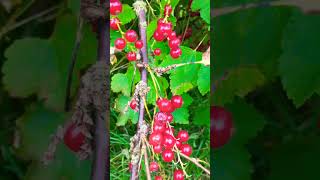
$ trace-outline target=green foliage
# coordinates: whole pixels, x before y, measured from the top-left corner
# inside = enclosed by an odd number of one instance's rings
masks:
[[[129,23],[136,18],[136,14],[132,7],[127,4],[123,4],[122,11],[117,17],[118,17],[121,23],[121,25],[124,25]]]
[[[210,25],[210,0],[193,0],[192,3],[191,7],[192,11],[195,11],[200,10],[200,15],[203,20],[208,24]]]

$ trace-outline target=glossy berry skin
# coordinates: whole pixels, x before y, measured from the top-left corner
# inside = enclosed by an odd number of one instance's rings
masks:
[[[155,172],[158,171],[159,167],[158,163],[156,162],[151,162],[150,165],[150,170],[151,172]]]
[[[153,35],[153,38],[157,41],[162,41],[166,38],[164,34],[159,32],[159,31],[156,30]]]
[[[171,31],[168,35],[167,39],[170,40],[176,38],[176,32],[175,31]],[[180,40],[180,39],[179,38],[179,40]]]
[[[162,153],[162,155],[161,153],[164,162],[171,162],[174,158],[174,152],[173,151],[169,149],[165,149]]]
[[[122,12],[122,5],[120,1],[118,0],[110,0],[110,14],[113,15],[117,15]]]
[[[131,109],[135,110],[137,106],[137,102],[134,100],[133,99],[130,103],[130,105],[129,105]]]
[[[167,4],[166,6],[165,4],[164,13],[165,16],[170,16],[172,12],[172,8],[171,5]]]
[[[171,34],[172,28],[172,23],[170,22],[166,22],[168,23],[159,23],[157,29],[158,32],[164,34],[164,36],[167,36],[170,32]]]
[[[137,41],[138,37],[137,33],[135,32],[137,31],[132,30],[128,30],[127,32],[126,30],[125,37],[128,42],[132,42],[132,43],[136,41]]]
[[[174,172],[173,179],[176,180],[184,180],[184,174],[182,170],[175,170]]]
[[[167,149],[169,149],[173,148],[176,142],[175,138],[171,135],[169,134],[163,134],[163,143],[162,141],[163,146]]]
[[[114,30],[119,30],[118,23],[120,26],[120,21],[116,16],[114,19],[113,17],[110,21],[110,28]]]
[[[141,49],[143,47],[143,43],[142,40],[138,40],[135,42],[135,46],[137,49]]]
[[[66,131],[64,135],[64,143],[68,148],[74,152],[78,152],[81,148],[81,147],[84,143],[85,139],[85,135],[81,132],[81,128],[74,123],[70,125],[69,126]]]
[[[171,49],[170,52],[170,56],[174,59],[176,59],[180,57],[182,53],[181,49],[179,48],[173,48],[175,49]]]
[[[166,127],[163,133],[166,134],[170,134],[171,135],[172,134],[173,136],[174,132],[174,128],[170,127],[172,128]],[[170,130],[171,130],[171,131],[170,132]]]
[[[161,133],[157,133],[155,132],[151,134],[150,133],[149,140],[149,144],[154,145],[154,146],[162,143],[163,141],[163,135]]]
[[[155,176],[155,180],[163,180],[161,176]]]
[[[134,52],[128,52],[126,56],[129,61],[136,61],[136,53]]]
[[[169,46],[171,49],[178,48],[179,48],[179,47],[181,43],[180,39],[178,38],[174,38],[170,40],[169,41]]]
[[[120,50],[124,49],[126,45],[126,41],[122,38],[117,38],[114,43],[115,44],[115,48],[119,49]]]
[[[164,132],[165,128],[165,124],[163,123],[154,123],[153,128],[153,132],[157,132],[161,133]]]
[[[211,148],[217,148],[221,147],[227,143],[230,139],[232,137],[233,127],[233,121],[232,114],[224,108],[222,107],[215,106],[211,106],[211,113],[210,117],[211,121],[210,132],[210,140]]]
[[[179,139],[179,141],[184,142],[188,141],[189,139],[189,135],[187,131],[183,130],[182,130],[178,132],[177,139]]]
[[[187,156],[190,156],[192,153],[192,147],[188,144],[182,144],[179,149],[180,149],[181,153]]]
[[[177,95],[173,95],[175,96],[172,96],[171,101],[172,106],[175,108],[180,108],[183,104],[183,100],[182,96]]]
[[[172,110],[172,105],[170,100],[166,99],[163,99],[159,102],[158,107],[161,112],[171,112]]]
[[[167,113],[167,120],[165,120],[169,123],[171,123],[173,120],[173,115],[171,113]]]
[[[176,144],[174,145],[176,145],[179,150],[182,144],[179,140],[176,140]]]
[[[162,112],[157,112],[154,117],[155,123],[163,124],[164,123],[167,121],[167,114]]]
[[[158,48],[157,47],[154,51],[154,55],[159,56],[161,55],[161,50]]]
[[[154,153],[159,154],[162,152],[163,148],[164,147],[160,144],[156,145],[154,145],[153,148]]]

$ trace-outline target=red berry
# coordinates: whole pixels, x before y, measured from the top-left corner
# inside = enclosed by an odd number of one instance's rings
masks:
[[[158,171],[159,167],[158,163],[156,162],[151,162],[150,165],[150,170],[151,172],[155,172]]]
[[[116,15],[120,13],[121,13],[122,9],[122,5],[120,1],[118,0],[110,0],[110,14],[112,15]]]
[[[157,27],[157,30],[155,31],[159,31],[157,32],[164,34],[162,35],[167,36],[170,32],[171,34],[172,28],[172,23],[170,22],[166,22],[168,23],[159,23]]]
[[[161,50],[158,48],[157,47],[154,51],[154,55],[159,56],[161,54]]]
[[[166,122],[167,120],[167,114],[162,112],[157,112],[154,117],[154,119],[155,123],[162,124]]]
[[[163,139],[163,135],[160,133],[155,132],[151,134],[150,133],[149,140],[149,144],[153,145],[157,145],[162,143]]]
[[[162,100],[162,98],[158,98],[156,102],[157,105],[159,105]]]
[[[157,22],[157,26],[158,25],[166,23],[164,19],[165,18],[159,18]]]
[[[174,145],[176,145],[179,150],[182,144],[179,140],[176,140],[176,144]]]
[[[153,132],[160,132],[160,133],[164,132],[165,128],[165,124],[163,123],[154,123],[153,128]]]
[[[170,16],[172,12],[172,8],[171,5],[167,4],[166,6],[165,4],[164,13],[165,16]]]
[[[137,41],[138,36],[136,32],[133,30],[129,30],[125,33],[125,37],[128,42],[133,42]]]
[[[130,161],[129,166],[129,170],[131,173],[132,169],[132,163]]]
[[[168,40],[170,40],[176,38],[176,32],[175,31],[171,31],[168,35]]]
[[[153,35],[153,38],[157,41],[163,41],[165,38],[164,34],[160,32],[157,30],[156,30]]]
[[[173,115],[171,113],[167,113],[167,122],[171,123],[173,120]]]
[[[143,47],[143,43],[142,40],[139,40],[135,42],[135,46],[137,49],[141,49]]]
[[[172,96],[171,101],[172,106],[175,108],[180,108],[181,107],[183,103],[183,99],[182,96],[177,95],[173,95],[175,96]]]
[[[211,118],[211,124],[210,129],[211,133],[211,147],[213,148],[217,148],[221,147],[227,143],[230,139],[232,135],[233,129],[233,123],[232,114],[225,109],[226,108],[216,106],[212,106],[211,109],[211,115],[210,120]]]
[[[191,27],[187,28],[187,29],[185,33],[184,39],[187,39],[191,37],[192,35],[192,28]]]
[[[133,99],[130,103],[130,108],[134,110],[135,110],[137,106],[137,102],[134,100]]]
[[[162,152],[163,146],[160,144],[156,145],[153,145],[153,149],[154,153],[159,154]]]
[[[116,16],[114,19],[113,17],[110,21],[110,28],[114,30],[119,30],[119,26],[117,25],[120,25],[120,21]]]
[[[163,143],[162,141],[163,146],[167,149],[169,149],[173,148],[176,142],[174,141],[176,141],[174,137],[172,135],[168,134],[163,134]]]
[[[188,144],[182,144],[179,149],[180,149],[181,153],[187,155],[185,156],[190,156],[192,153],[192,147]]]
[[[136,61],[136,53],[134,52],[128,52],[126,56],[129,61]]]
[[[182,142],[185,142],[189,140],[189,135],[187,131],[183,130],[182,130],[178,132],[177,139],[178,139]]]
[[[179,47],[181,43],[180,39],[178,38],[174,38],[170,40],[169,41],[169,47],[172,49],[179,48]]]
[[[174,173],[174,178],[172,179],[177,180],[184,180],[184,174],[182,170],[175,170]]]
[[[162,157],[164,162],[170,162],[174,159],[174,155],[173,151],[169,149],[165,149],[162,153]]]
[[[174,134],[174,129],[171,127],[172,128],[166,127],[163,133],[166,134],[171,134],[169,135],[173,134],[172,135]]]
[[[122,38],[117,38],[114,43],[115,44],[115,48],[119,49],[120,50],[124,49],[126,45],[126,41]]]
[[[173,59],[176,59],[180,57],[182,53],[181,49],[179,48],[175,48],[170,50],[170,54]]]
[[[155,176],[155,180],[162,180],[162,177],[160,176]]]
[[[170,100],[166,99],[163,99],[159,102],[158,107],[161,112],[170,112],[172,109],[172,105]]]
[[[74,152],[78,152],[81,148],[81,147],[84,143],[85,139],[85,135],[82,133],[81,128],[74,123],[70,125],[69,126],[66,131],[64,135],[64,143],[68,148]]]

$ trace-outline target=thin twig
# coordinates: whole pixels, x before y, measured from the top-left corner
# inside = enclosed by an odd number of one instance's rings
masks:
[[[210,175],[210,171],[201,165],[195,158],[191,158],[187,156],[182,153],[180,153],[181,156],[193,163],[198,167],[205,171],[208,175]]]
[[[146,149],[146,145],[144,141],[143,140],[142,151],[142,152],[144,155],[145,168],[146,172],[147,180],[151,180],[151,175],[149,167],[148,155]]]

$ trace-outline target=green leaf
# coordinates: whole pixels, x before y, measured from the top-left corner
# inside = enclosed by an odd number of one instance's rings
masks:
[[[76,15],[80,12],[80,0],[67,0],[67,4],[68,8],[70,8],[72,12]]]
[[[195,11],[200,10],[200,15],[203,20],[208,24],[210,25],[210,0],[193,0],[192,3],[191,7],[192,11]]]
[[[189,124],[189,113],[187,109],[185,108],[179,108],[175,110],[172,114],[174,118],[173,121],[174,123],[183,124]]]
[[[179,67],[174,70],[173,71],[170,76],[170,84],[171,92],[174,94],[179,95],[189,91],[190,90],[194,87],[195,87],[197,79],[197,75],[199,68],[199,64],[191,64],[185,66]]]
[[[213,98],[212,102],[216,105],[224,105],[224,104],[232,102],[235,96],[243,97],[246,96],[249,92],[254,91],[256,87],[261,85],[263,84],[265,80],[264,76],[259,70],[255,68],[244,67],[242,68],[235,69],[231,71],[230,71],[225,80],[219,82],[213,94],[212,98]]]
[[[176,64],[187,63],[201,61],[202,59],[202,53],[200,52],[195,51],[189,47],[181,46],[182,54],[178,59],[174,59],[169,55],[167,55],[167,56],[164,60],[160,65],[162,67],[164,67],[170,65]]]
[[[123,4],[122,7],[122,12],[116,16],[120,19],[121,25],[125,25],[125,24],[129,23],[136,18],[136,14],[132,7],[127,4]]]
[[[57,81],[57,58],[55,54],[54,50],[47,40],[38,39],[34,38],[25,38],[27,39],[18,40],[13,43],[5,52],[5,56],[7,60],[4,64],[2,70],[4,75],[3,80],[5,87],[10,93],[12,96],[21,97],[25,97],[29,96],[33,94],[44,94],[50,92],[50,86]]]
[[[133,86],[140,81],[140,73],[139,69],[136,69],[136,71],[133,69],[135,69],[133,64],[131,64],[130,66],[129,64],[126,74],[129,84],[129,91],[132,91],[132,87]],[[134,81],[133,84],[132,83],[132,81]],[[131,83],[132,85],[131,87]]]
[[[202,126],[204,125],[208,127],[210,126],[210,106],[209,101],[206,103],[202,103],[198,106],[195,108],[194,113],[195,111],[193,118],[192,117],[192,122],[196,125]]]
[[[183,108],[187,108],[192,104],[193,100],[193,98],[187,93],[185,93],[181,95],[183,99],[182,109]]]
[[[130,90],[129,86],[130,87],[128,78],[125,74],[119,73],[117,74],[116,74],[112,77],[111,82],[111,87],[112,91],[118,93],[118,92],[122,92],[124,95],[129,96],[130,94]]]
[[[198,74],[198,78],[197,82],[198,88],[201,94],[204,95],[208,93],[210,89],[210,67],[202,65],[199,70]]]
[[[147,95],[147,102],[148,104],[152,104],[155,105],[156,103],[156,92],[154,84],[151,78],[151,76],[149,76],[148,79],[148,85],[150,88],[150,90]],[[166,79],[165,78],[157,77],[156,76],[157,82],[158,82],[161,89],[160,92],[157,92],[162,96],[163,96],[165,95],[160,93],[162,92],[165,92],[167,89],[169,85]]]
[[[121,38],[121,33],[118,31],[111,30],[110,33],[110,46],[114,46],[114,43],[117,38]]]
[[[118,118],[116,119],[118,120],[116,124],[118,126],[122,126],[126,125],[127,121],[130,120],[131,120],[131,122],[135,124],[138,120],[138,113],[134,111],[128,106],[128,102],[132,101],[131,100],[129,97],[120,95],[115,101],[115,109],[120,113]],[[124,110],[128,109],[127,110],[127,111]]]
[[[293,100],[293,103],[297,106],[295,107],[300,107],[303,103],[315,93],[320,94],[320,57],[319,46],[320,38],[317,31],[320,27],[319,15],[303,15],[300,13],[296,13],[293,17],[284,33],[284,37],[283,46],[284,51],[282,55],[279,60],[279,69],[282,81],[284,88],[287,92],[288,97]],[[308,29],[308,32],[306,33],[305,29]]]
[[[153,34],[155,31],[157,27],[157,23],[158,19],[155,19],[151,21],[147,27],[147,39],[152,39],[150,38],[154,35]]]

